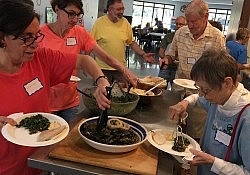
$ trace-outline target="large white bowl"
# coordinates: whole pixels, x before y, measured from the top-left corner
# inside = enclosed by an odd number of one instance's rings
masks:
[[[84,120],[78,127],[78,131],[81,136],[87,144],[96,149],[106,152],[117,153],[121,153],[131,151],[135,149],[145,141],[147,137],[147,132],[146,128],[139,123],[137,122],[126,118],[113,116],[109,116],[109,118],[117,118],[128,124],[132,127],[133,131],[135,131],[138,135],[139,136],[141,141],[137,143],[129,145],[111,145],[100,143],[97,142],[89,139],[83,135],[81,131],[83,130],[84,126],[85,126],[94,122],[97,122],[98,117],[95,117]]]

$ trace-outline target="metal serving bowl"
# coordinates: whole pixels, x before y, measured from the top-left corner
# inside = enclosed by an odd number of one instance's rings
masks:
[[[123,116],[133,111],[136,107],[140,97],[138,95],[134,94],[129,94],[130,96],[131,101],[129,102],[115,102],[111,100],[111,104],[109,109],[108,110],[108,115],[112,115]],[[95,99],[92,95],[94,93],[95,87],[90,87],[92,88],[87,88],[84,90],[82,91],[84,92],[87,94],[88,94],[94,98],[90,98],[84,95],[82,97],[84,105],[88,108],[91,112],[92,113],[96,115],[100,115],[101,111],[99,108],[97,103]]]
[[[117,153],[121,153],[131,151],[135,149],[145,141],[147,137],[147,132],[146,128],[139,123],[137,122],[126,118],[113,116],[109,116],[109,118],[116,118],[130,125],[130,126],[135,133],[139,136],[140,140],[140,141],[134,144],[128,145],[111,145],[100,143],[97,142],[89,139],[83,135],[83,132],[86,127],[86,125],[93,124],[91,123],[97,122],[98,117],[94,117],[84,120],[78,127],[78,131],[81,136],[86,143],[92,147],[99,150],[106,152]]]

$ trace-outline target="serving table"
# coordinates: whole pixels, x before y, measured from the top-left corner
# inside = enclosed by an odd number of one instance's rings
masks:
[[[145,174],[145,166],[151,166],[149,171],[155,173],[149,173],[147,174],[168,175],[173,175],[173,164],[175,160],[172,156],[164,152],[156,150],[156,148],[152,147],[147,141],[140,146],[138,149],[128,153],[122,154],[124,156],[131,156],[121,160],[119,159],[119,155],[109,156],[104,152],[102,156],[100,152],[89,147],[90,153],[92,151],[97,158],[94,160],[90,160],[90,157],[84,157],[89,160],[79,161],[75,161],[70,159],[66,160],[58,155],[63,155],[63,150],[66,154],[73,159],[83,159],[83,157],[77,157],[77,155],[71,155],[83,151],[80,146],[88,147],[77,135],[77,124],[85,118],[93,117],[87,109],[84,109],[70,124],[71,131],[69,135],[62,141],[57,144],[40,148],[28,158],[28,165],[31,167],[40,169],[51,172],[54,172],[67,175],[90,174],[98,174],[107,175],[114,174],[118,175],[137,174]],[[168,127],[176,128],[175,126],[167,117],[168,107],[180,101],[181,97],[181,93],[169,91],[165,90],[162,96],[154,97],[150,97],[147,99],[151,102],[146,105],[140,105],[132,112],[125,117],[127,117],[140,123],[146,127],[148,131],[155,129],[162,129]],[[126,171],[131,169],[128,167],[133,165],[133,163],[139,164],[140,160],[142,162],[144,158],[148,158],[148,163],[141,167],[139,166],[134,166],[140,168],[135,171]],[[131,154],[137,154],[140,156],[146,156],[141,158],[139,157],[135,161],[135,155]],[[76,144],[81,144],[76,149],[71,146]],[[68,137],[72,137],[72,143],[66,142],[71,139]],[[121,168],[119,170],[119,160],[120,161]],[[107,159],[112,159],[116,162],[111,161]],[[103,161],[106,157],[107,161]],[[121,161],[128,161],[127,163],[123,162]],[[150,165],[150,161],[153,163]]]

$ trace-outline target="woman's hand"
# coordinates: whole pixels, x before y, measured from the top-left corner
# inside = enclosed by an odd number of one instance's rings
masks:
[[[193,149],[190,149],[190,151],[193,155],[194,154],[195,157],[193,159],[190,163],[193,165],[208,164],[213,164],[215,160],[215,157],[207,153]]]
[[[126,79],[128,81],[132,84],[133,87],[136,87],[137,85],[137,80],[138,80],[137,76],[134,75],[129,69],[125,68],[124,68],[123,72],[122,70],[123,75]]]
[[[186,113],[186,110],[188,105],[188,101],[184,100],[180,102],[175,105],[169,107],[168,114],[168,116],[170,119],[171,120],[175,123],[178,123],[179,122],[179,118],[181,117],[185,117]]]
[[[98,84],[96,89],[93,95],[94,95],[95,98],[97,102],[100,109],[105,110],[105,108],[110,108],[110,103],[111,103],[109,99],[107,99],[107,95],[106,86],[110,86],[109,82],[104,78],[102,78],[98,80]]]
[[[0,116],[0,128],[1,130],[3,126],[8,123],[11,125],[13,125],[13,126],[17,124],[17,122],[11,118],[3,117],[5,116]]]

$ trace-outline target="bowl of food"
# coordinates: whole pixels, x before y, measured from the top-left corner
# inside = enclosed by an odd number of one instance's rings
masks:
[[[126,118],[113,116],[109,116],[109,119],[107,123],[107,127],[103,128],[101,131],[97,131],[96,128],[98,117],[94,117],[87,119],[80,123],[78,127],[78,131],[81,136],[85,142],[89,145],[94,148],[105,152],[118,153],[128,152],[133,150],[137,148],[146,140],[147,136],[147,132],[146,128],[139,123],[135,121]]]
[[[108,110],[108,115],[114,115],[123,116],[133,111],[136,107],[140,97],[138,95],[134,94],[129,94],[125,95],[117,96],[111,94],[111,104],[109,109]],[[94,91],[95,91],[95,87],[90,87],[92,88],[87,88],[83,90],[84,93],[89,94],[89,97],[85,95],[82,95],[83,102],[86,107],[87,108],[95,115],[100,115],[101,111],[101,109],[99,109],[98,105],[93,95]]]
[[[146,93],[150,88],[148,86],[144,87],[146,86],[142,87],[142,89],[136,88],[131,88],[130,93],[132,94],[136,94],[140,96],[139,103],[138,101],[138,106],[143,106],[152,104],[151,103],[153,98],[156,98],[162,95],[163,94],[163,90],[160,88],[158,88],[158,87],[147,93]]]
[[[138,84],[137,88],[147,90],[157,85],[159,86],[157,87],[160,89],[165,89],[167,86],[167,82],[163,82],[164,80],[164,79],[160,77],[147,76],[143,78],[139,78],[138,80]],[[157,84],[161,84],[159,85]]]

